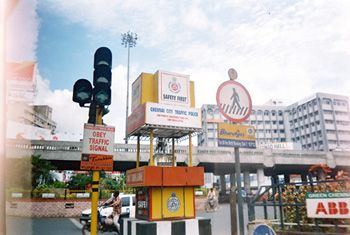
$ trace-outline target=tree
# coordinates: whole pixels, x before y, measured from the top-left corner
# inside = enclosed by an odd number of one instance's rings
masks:
[[[86,175],[84,174],[78,174],[73,176],[72,176],[70,181],[68,183],[68,188],[70,189],[81,190],[85,190],[88,184],[91,184],[92,180],[92,178],[91,174]]]
[[[50,172],[51,170],[55,170],[56,168],[52,165],[50,161],[43,159],[42,160],[40,155],[32,155],[31,157],[32,171],[31,169],[32,175],[31,177],[32,181],[32,188],[36,188],[38,185],[45,184],[49,184],[53,182],[54,180]]]

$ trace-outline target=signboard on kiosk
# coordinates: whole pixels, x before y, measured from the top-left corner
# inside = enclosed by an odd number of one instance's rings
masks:
[[[113,171],[113,163],[114,141],[115,127],[109,126],[98,125],[90,124],[84,124],[84,128],[83,149],[81,162],[80,167],[81,170],[102,170]]]
[[[194,128],[201,128],[201,114],[200,109],[191,108],[187,107],[175,106],[161,104],[153,103],[146,103],[146,118],[145,122],[148,124],[152,124],[159,125],[159,124],[167,126],[183,127]]]
[[[190,80],[188,75],[185,75],[174,73],[162,71],[157,71],[156,75],[158,79],[158,102],[162,104],[167,104],[181,106],[190,107],[191,103],[190,96]]]

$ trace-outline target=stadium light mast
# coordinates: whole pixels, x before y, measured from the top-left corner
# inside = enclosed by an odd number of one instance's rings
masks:
[[[121,44],[126,48],[128,48],[128,53],[127,72],[127,88],[126,107],[126,116],[125,135],[125,144],[129,143],[128,142],[127,132],[128,120],[129,101],[129,73],[130,55],[130,48],[135,47],[136,45],[137,38],[137,34],[130,31],[126,32],[128,33],[124,33],[120,36],[122,36],[122,40]]]

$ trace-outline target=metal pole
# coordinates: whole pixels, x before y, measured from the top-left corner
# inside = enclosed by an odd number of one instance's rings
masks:
[[[99,186],[100,172],[95,170],[94,172],[93,170],[92,181],[92,188],[91,207],[91,235],[96,235],[97,233],[98,217],[97,208],[98,210],[99,192]],[[96,108],[96,124],[98,125],[102,125],[102,109],[103,108],[100,107]]]
[[[172,166],[174,167],[176,162],[175,155],[175,140],[173,136],[172,141]]]
[[[238,230],[237,229],[237,205],[236,190],[236,186],[232,185],[231,187],[230,196],[230,206],[231,224],[231,235],[237,235]]]
[[[154,166],[153,151],[153,129],[150,129],[150,161],[149,165],[152,166]]]
[[[137,156],[136,167],[138,168],[139,167],[140,157],[140,137],[138,134],[137,139]]]
[[[129,70],[130,54],[130,46],[128,43],[128,55],[127,72],[127,90],[126,107],[126,118],[125,135],[125,144],[128,144],[128,130],[127,132],[128,124],[128,118],[129,102]]]
[[[237,197],[238,209],[239,227],[240,235],[244,235],[244,229],[243,210],[243,205],[241,183],[241,171],[239,155],[239,149],[238,147],[234,147],[235,159],[235,169],[236,173],[237,189]]]
[[[188,166],[191,167],[192,167],[192,141],[191,134],[193,133],[189,132],[189,162]]]

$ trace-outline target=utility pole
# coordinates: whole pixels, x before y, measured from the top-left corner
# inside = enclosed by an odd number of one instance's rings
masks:
[[[126,107],[126,116],[125,121],[126,119],[125,132],[125,144],[129,143],[128,142],[128,138],[127,135],[128,135],[127,131],[128,123],[129,102],[129,75],[130,57],[130,48],[135,47],[136,45],[137,38],[137,34],[130,31],[129,31],[126,33],[122,34],[122,42],[121,44],[127,48],[128,48],[128,52],[127,71],[127,88]]]
[[[89,107],[89,116],[88,123],[96,125],[103,125],[102,116],[108,113],[109,110],[105,107],[111,104],[111,89],[112,75],[111,71],[112,65],[112,54],[109,48],[101,47],[95,51],[94,60],[93,87],[89,80],[85,79],[80,79],[76,81],[73,87],[73,102],[79,103],[80,107]],[[98,215],[97,211],[99,196],[99,190],[100,170],[88,169],[89,170],[93,170],[92,181],[91,211],[91,235],[97,235]],[[86,104],[90,104],[90,106],[85,106]]]

